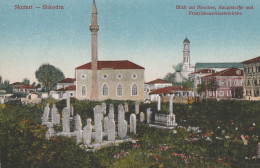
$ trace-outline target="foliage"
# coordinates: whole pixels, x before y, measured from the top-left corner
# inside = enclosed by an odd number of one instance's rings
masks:
[[[14,103],[5,105],[0,107],[0,139],[2,167],[65,167],[98,167],[103,168],[151,167],[212,167],[216,168],[223,167],[253,167],[260,162],[255,158],[256,152],[256,144],[259,142],[260,122],[260,102],[247,101],[207,100],[197,100],[191,104],[174,104],[174,111],[178,124],[185,127],[192,126],[199,126],[202,132],[193,131],[189,132],[182,128],[174,130],[176,131],[151,128],[146,124],[139,122],[139,115],[137,115],[137,135],[130,137],[139,141],[134,142],[124,143],[116,146],[112,146],[104,148],[95,152],[86,152],[84,148],[79,144],[77,145],[74,138],[58,137],[54,137],[49,140],[45,140],[46,127],[41,125],[41,118],[44,106],[48,103],[55,103],[60,112],[66,105],[65,101],[56,101],[48,100],[35,106],[24,106]],[[93,107],[101,102],[83,101],[79,101],[75,99],[71,99],[71,103],[74,107],[75,112],[86,117],[93,117]],[[140,111],[145,112],[148,107],[151,107],[153,112],[158,112],[156,109],[156,103],[148,104],[140,103]],[[129,114],[134,113],[134,101],[128,101],[130,112],[126,113],[126,120],[129,121]],[[120,101],[106,100],[108,109],[110,102],[115,105],[115,114],[117,114],[117,105],[124,102]],[[240,137],[242,133],[248,140],[248,145],[244,145]],[[164,112],[167,110],[167,104],[163,102],[162,107],[166,109],[159,112]],[[226,130],[225,135],[221,131]],[[211,141],[205,140],[210,137]]]
[[[173,65],[174,70],[177,72],[181,72],[182,68],[183,63],[182,65],[182,63],[178,63],[177,65]]]
[[[175,73],[167,73],[165,77],[163,79],[174,84],[175,84],[175,80],[174,82],[175,77]]]
[[[28,78],[24,78],[22,83],[25,85],[30,85],[30,80]]]
[[[54,88],[55,88],[57,82],[64,79],[64,75],[62,71],[52,65],[48,64],[42,64],[35,73],[35,75],[37,79],[42,85],[42,86],[46,88],[47,91],[49,91]]]
[[[36,82],[34,82],[33,81],[32,86],[36,86]]]

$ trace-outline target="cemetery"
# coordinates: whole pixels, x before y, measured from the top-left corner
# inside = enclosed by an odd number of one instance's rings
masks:
[[[252,101],[208,100],[198,100],[190,104],[178,104],[170,101],[166,103],[162,102],[145,103],[130,101],[117,101],[107,100],[103,102],[79,101],[75,99],[59,101],[48,99],[37,105],[24,105],[17,103],[0,105],[0,126],[1,130],[0,143],[1,151],[0,155],[2,167],[259,167],[260,155],[259,133],[260,129],[260,103]]]

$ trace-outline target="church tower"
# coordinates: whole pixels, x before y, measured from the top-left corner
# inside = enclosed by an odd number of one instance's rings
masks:
[[[188,79],[189,77],[188,75],[193,72],[194,72],[194,67],[190,65],[190,42],[188,38],[186,37],[183,42],[183,63],[181,73],[182,77]]]
[[[187,71],[190,67],[190,42],[188,38],[186,37],[183,42],[183,64],[182,69],[183,71]]]
[[[91,92],[90,100],[98,100],[98,91],[97,74],[98,58],[97,41],[97,33],[99,29],[99,25],[97,23],[97,11],[96,7],[95,0],[93,0],[92,15],[92,20],[91,24],[89,28],[91,32],[92,52],[91,66],[92,74]]]

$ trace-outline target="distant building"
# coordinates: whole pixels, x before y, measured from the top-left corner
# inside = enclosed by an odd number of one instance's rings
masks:
[[[16,91],[14,92],[18,91],[19,87],[22,87],[20,86],[25,85],[21,82],[15,82],[9,85],[12,87],[13,91]]]
[[[209,98],[219,98],[223,99],[232,98],[242,98],[243,96],[243,70],[236,68],[230,68],[225,70],[211,74],[212,75],[205,76],[201,78],[202,82],[206,85],[210,85],[211,87],[206,90],[205,96]]]
[[[67,87],[71,86],[75,86],[75,79],[73,78],[65,78],[65,79],[58,82],[57,83],[57,89],[61,89],[61,88],[65,89]]]
[[[217,72],[222,71],[229,68],[237,68],[243,70],[243,64],[238,62],[225,62],[221,63],[196,63],[195,66],[195,70],[196,72],[204,69],[211,69]]]
[[[21,98],[22,105],[23,104],[38,104],[42,101],[41,96],[37,93],[30,93],[25,97],[27,98]]]
[[[74,85],[70,85],[72,86],[68,86],[64,88],[57,89],[56,92],[58,95],[59,93],[59,97],[63,99],[66,99],[68,95],[71,97],[76,97],[76,86]]]
[[[157,101],[159,96],[164,97],[169,97],[170,95],[174,95],[174,97],[192,97],[193,95],[193,91],[187,88],[188,87],[178,86],[167,86],[169,87],[160,88],[155,90],[151,92],[150,91],[150,95],[152,95],[152,97],[151,101]]]
[[[191,66],[190,61],[190,42],[188,38],[186,37],[183,42],[183,61],[182,65],[181,76],[186,79],[188,79],[188,75],[193,72],[194,72],[194,68],[195,67]],[[181,78],[179,75],[178,78]],[[180,81],[180,80],[181,79],[177,80]]]
[[[144,101],[144,68],[132,62],[127,60],[103,61],[98,61],[97,37],[97,33],[99,29],[99,25],[97,23],[97,11],[95,1],[93,1],[92,16],[92,20],[91,24],[89,28],[91,32],[92,42],[92,57],[91,62],[78,67],[75,69],[76,73],[76,98],[82,100],[86,99],[91,100],[101,101],[106,99],[121,100],[137,100]]]
[[[23,85],[19,86],[17,89],[17,87],[13,87],[13,92],[16,93],[28,94],[29,93],[38,91],[36,90],[38,89],[34,86],[30,85]]]
[[[168,86],[172,86],[172,83],[158,78],[159,79],[156,79],[152,81],[145,83],[145,100],[155,100],[153,93],[152,95],[148,94],[154,90],[161,88],[168,87]]]
[[[244,71],[244,75],[243,90],[243,95],[245,99],[254,100],[260,100],[260,56],[243,62]]]
[[[197,71],[189,74],[189,78],[190,78],[194,81],[194,85],[193,89],[196,96],[197,94],[196,90],[198,85],[202,83],[201,78],[204,76],[210,75],[216,72],[215,70],[209,69],[204,69]]]

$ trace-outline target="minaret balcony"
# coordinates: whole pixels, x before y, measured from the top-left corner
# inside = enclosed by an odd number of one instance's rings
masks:
[[[99,29],[99,25],[90,25],[89,29],[92,31],[92,30],[96,30],[97,32]]]

